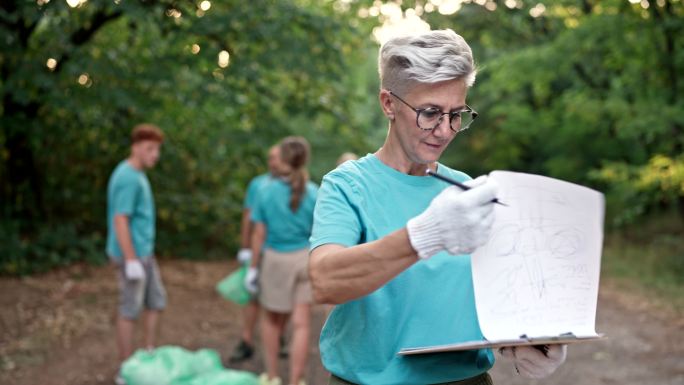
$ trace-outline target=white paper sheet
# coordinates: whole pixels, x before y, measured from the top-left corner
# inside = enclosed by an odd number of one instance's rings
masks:
[[[542,176],[494,170],[490,175],[500,186],[498,198],[509,206],[495,205],[496,220],[488,243],[472,254],[472,270],[477,312],[481,329],[485,338],[491,342],[518,339],[522,334],[534,339],[571,333],[579,337],[596,336],[595,324],[603,234],[604,198],[601,193],[582,186]]]

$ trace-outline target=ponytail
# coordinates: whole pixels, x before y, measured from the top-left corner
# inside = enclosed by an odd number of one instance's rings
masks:
[[[302,197],[304,194],[306,185],[308,181],[309,177],[307,169],[303,167],[292,171],[290,181],[291,189],[292,189],[290,201],[290,207],[293,212],[297,211],[301,202]]]
[[[283,139],[279,146],[280,148],[281,160],[292,168],[292,172],[289,176],[289,181],[291,189],[290,207],[293,212],[297,211],[301,203],[309,178],[309,174],[306,166],[309,160],[310,148],[309,144],[304,137],[289,136]]]

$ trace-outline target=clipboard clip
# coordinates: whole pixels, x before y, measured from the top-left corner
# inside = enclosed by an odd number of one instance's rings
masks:
[[[518,337],[532,343],[536,340],[543,340],[548,341],[548,340],[571,339],[577,339],[573,332],[566,332],[568,333],[563,333],[557,336],[551,337],[531,338],[526,335],[528,334],[523,334]],[[545,344],[534,345],[533,343],[532,347],[538,350],[548,357],[549,345]]]
[[[566,332],[568,333],[563,333],[556,336],[534,337],[531,338],[526,335],[528,334],[523,334],[518,338],[526,340],[530,342],[534,342],[536,340],[548,340],[569,339],[577,339],[577,338],[573,332]]]

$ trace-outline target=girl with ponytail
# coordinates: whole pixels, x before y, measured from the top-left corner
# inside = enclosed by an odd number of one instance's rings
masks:
[[[266,313],[262,320],[262,337],[267,373],[262,374],[261,384],[269,385],[282,384],[278,375],[279,343],[284,324],[291,315],[293,331],[290,353],[290,373],[289,384],[302,385],[307,361],[310,329],[310,305],[312,301],[312,294],[308,276],[308,251],[313,219],[313,213],[318,187],[310,181],[307,166],[310,155],[310,144],[302,137],[291,136],[283,139],[278,145],[280,159],[277,165],[279,178],[274,179],[259,190],[251,213],[254,228],[251,245],[253,258],[244,285],[255,294],[258,290],[259,301]],[[263,252],[263,262],[259,263]]]

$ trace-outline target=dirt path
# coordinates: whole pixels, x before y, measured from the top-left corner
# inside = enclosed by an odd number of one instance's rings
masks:
[[[66,269],[24,279],[0,279],[0,384],[33,385],[74,385],[111,384],[116,367],[113,321],[117,292],[113,269],[106,267],[74,266]],[[684,322],[681,317],[658,310],[642,297],[623,293],[613,285],[603,284],[599,301],[598,330],[609,334],[605,341],[577,345],[570,348],[567,363],[553,376],[542,381],[525,381],[513,375],[512,366],[499,362],[491,372],[496,384],[545,384],[568,385],[585,384],[684,385]],[[217,350],[228,367],[227,358],[238,337],[240,325],[239,308],[219,298],[213,289],[216,282],[232,270],[234,264],[167,260],[160,262],[169,297],[169,306],[164,315],[160,338],[161,344],[179,345],[189,349],[210,348]],[[311,363],[308,373],[308,384],[313,385],[325,384],[328,377],[318,358],[317,336],[323,322],[324,308],[315,307],[314,330],[311,347]],[[235,368],[260,372],[264,368],[258,353],[256,359]]]

